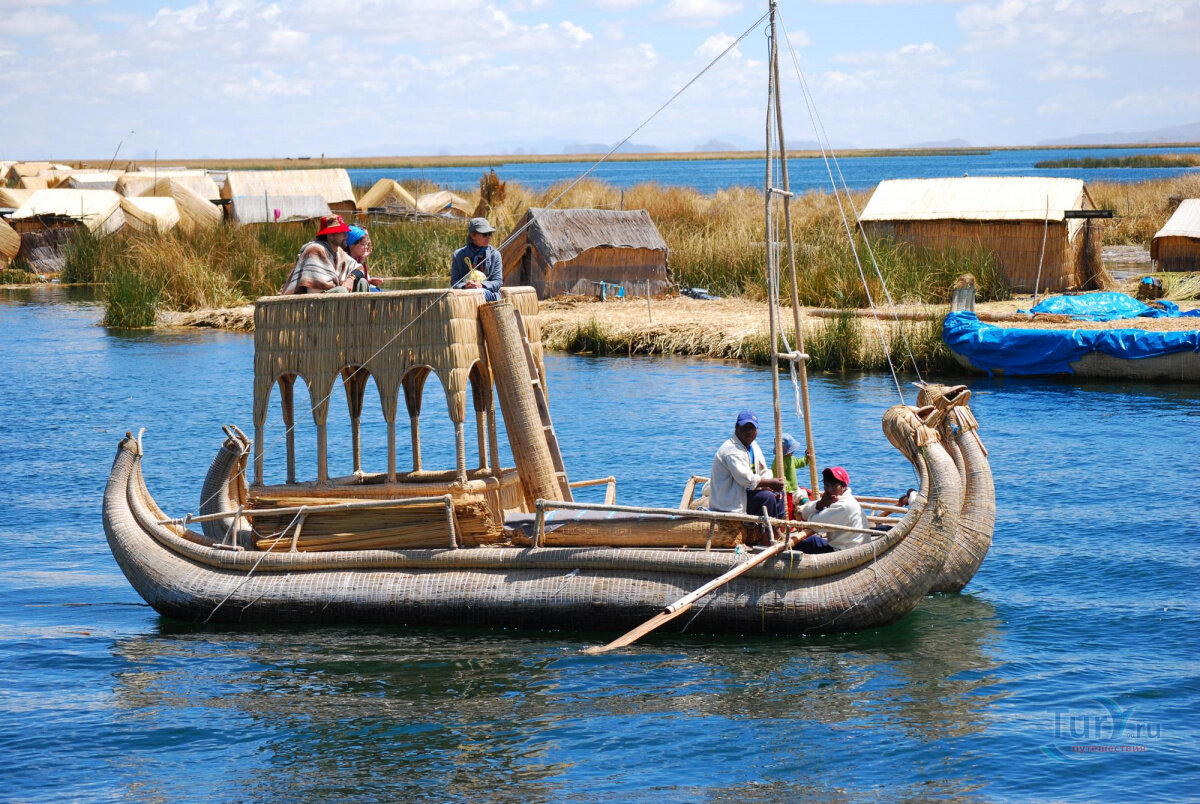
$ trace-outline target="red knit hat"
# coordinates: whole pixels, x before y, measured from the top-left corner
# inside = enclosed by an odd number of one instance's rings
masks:
[[[349,227],[339,214],[320,218],[320,228],[316,235],[324,235],[349,232]]]

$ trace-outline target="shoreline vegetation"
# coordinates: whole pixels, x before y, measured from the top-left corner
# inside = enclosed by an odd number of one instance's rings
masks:
[[[561,316],[563,324],[546,338],[552,348],[597,354],[681,354],[769,362],[765,328],[758,330],[751,309],[759,309],[765,322],[763,193],[749,188],[729,188],[712,194],[649,183],[623,189],[591,179],[579,183],[559,203],[559,207],[647,209],[670,248],[670,265],[678,286],[708,288],[721,302],[654,299],[647,317],[644,304],[606,305],[572,302],[584,312]],[[239,307],[279,290],[302,244],[311,239],[313,227],[299,223],[236,227],[224,225],[204,234],[122,232],[100,239],[81,233],[69,247],[61,281],[105,284],[107,326],[142,327],[182,322],[174,313]],[[843,310],[846,314],[807,319],[805,342],[813,371],[880,370],[888,365],[873,322],[855,312],[870,305],[833,195],[811,191],[795,199],[792,212],[797,261],[797,290],[804,307]],[[956,278],[967,271],[976,277],[980,304],[1010,298],[992,256],[968,244],[957,250],[930,252],[888,240],[874,240],[869,244],[896,305],[928,309],[928,321],[906,321],[901,325],[922,371],[954,366],[941,338],[941,322]],[[464,242],[465,221],[380,219],[368,223],[375,245],[371,271],[387,278],[448,278],[450,254]],[[1117,218],[1105,226],[1104,243],[1145,245],[1172,212],[1171,196],[1200,197],[1200,174],[1135,184],[1096,183],[1089,186],[1097,206],[1116,210]],[[565,183],[539,192],[508,181],[503,198],[488,213],[503,239],[530,206],[543,206],[565,188]],[[867,264],[871,299],[887,298]],[[850,194],[856,209],[862,210],[871,191]],[[903,339],[889,337],[894,358],[905,350]],[[566,300],[546,303],[548,311],[573,304]],[[854,244],[865,262],[866,245],[859,236]],[[791,297],[786,271],[780,298]],[[478,191],[464,194],[472,205],[478,201]],[[409,190],[429,190],[410,182]]]
[[[1034,167],[1039,169],[1056,168],[1089,169],[1120,168],[1177,168],[1200,167],[1200,154],[1140,154],[1130,156],[1095,158],[1097,157],[1071,158],[1056,160],[1044,160],[1036,162]]]
[[[538,154],[512,154],[340,157],[310,156],[231,159],[183,159],[163,158],[156,161],[163,165],[219,170],[343,168],[349,169],[396,168],[492,167],[506,164],[551,163],[591,163],[602,157],[604,153]],[[1149,145],[1135,145],[967,146],[955,148],[903,148],[834,150],[839,158],[870,158],[921,155],[930,156],[977,155],[1000,151],[1103,149],[1199,147],[1200,143],[1181,142]],[[764,152],[760,150],[741,151],[651,152],[617,152],[608,157],[608,161],[625,162],[727,160],[763,160]],[[111,167],[112,158],[65,160],[80,167]],[[821,158],[821,150],[789,149],[789,159]],[[138,160],[138,165],[147,166],[146,160]]]

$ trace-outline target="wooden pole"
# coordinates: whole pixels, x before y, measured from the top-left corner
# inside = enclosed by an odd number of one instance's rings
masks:
[[[631,644],[642,637],[687,611],[701,598],[755,567],[789,548],[798,537],[790,537],[782,540],[685,596],[664,608],[658,615],[613,641],[601,646],[595,646],[584,649],[583,653],[595,655],[608,652]]]
[[[803,327],[798,292],[796,263],[790,207],[791,198],[786,145],[781,107],[778,61],[778,48],[775,25],[775,3],[771,2],[771,15],[772,71],[776,125],[780,151],[781,175],[783,186],[785,233],[790,270],[791,298],[795,331],[795,350],[804,354]],[[812,431],[806,361],[801,359],[797,361],[803,414],[806,446],[805,450],[810,476],[810,488],[815,491],[818,487],[815,448]],[[781,445],[777,444],[777,455],[781,455]]]
[[[782,460],[782,424],[779,382],[779,328],[776,283],[777,272],[774,259],[771,222],[772,218],[771,133],[772,126],[771,109],[774,102],[774,73],[769,75],[769,89],[765,139],[765,182],[764,186],[765,206],[764,230],[766,245],[766,260],[771,348],[772,391],[775,441],[774,459]],[[773,0],[770,5],[771,47],[771,61],[775,61],[777,51],[774,45],[775,17],[775,4]]]

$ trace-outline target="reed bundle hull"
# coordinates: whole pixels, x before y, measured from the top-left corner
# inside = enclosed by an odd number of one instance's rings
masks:
[[[968,405],[971,394],[966,386],[947,386],[931,384],[922,388],[918,398],[918,405],[931,405],[942,411],[939,428],[943,443],[959,472],[964,491],[957,532],[941,573],[930,590],[936,593],[959,593],[975,575],[989,551],[993,537],[996,511],[994,482],[986,450],[978,433],[978,424]]]
[[[355,550],[320,553],[236,551],[213,546],[230,523],[220,523],[207,534],[158,523],[166,518],[146,489],[141,470],[142,450],[139,441],[126,437],[119,446],[104,496],[104,529],[115,558],[134,588],[159,614],[181,621],[263,622],[379,622],[412,625],[456,625],[594,630],[622,630],[646,620],[667,604],[742,562],[745,556],[732,551],[597,547],[485,547],[429,550]],[[922,479],[921,498],[888,534],[872,544],[817,557],[789,551],[738,578],[700,604],[694,617],[679,618],[678,628],[707,633],[794,633],[853,630],[886,625],[910,611],[929,590],[943,568],[957,530],[963,490],[958,470],[933,431],[917,424],[926,442],[909,449]],[[228,459],[218,456],[217,474],[228,477]]]

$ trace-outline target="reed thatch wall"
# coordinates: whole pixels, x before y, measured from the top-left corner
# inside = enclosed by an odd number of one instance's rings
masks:
[[[1019,292],[1033,292],[1036,283],[1041,290],[1060,291],[1095,288],[1101,269],[1101,227],[1097,221],[985,221],[936,220],[924,221],[862,222],[868,236],[887,237],[931,250],[985,250],[993,255],[1003,276],[1013,290]],[[1045,254],[1042,258],[1043,236],[1045,234]],[[1041,266],[1039,282],[1039,259]]]
[[[331,206],[319,195],[261,195],[259,196],[238,196],[233,198],[230,205],[231,220],[241,225],[315,221],[332,214]]]
[[[669,266],[668,248],[646,210],[625,211],[582,209],[558,210],[531,208],[517,225],[518,234],[501,245],[505,281],[534,287],[541,298],[567,294],[598,295],[598,282],[620,284],[630,293],[662,294],[671,291],[673,280]]]
[[[232,199],[243,196],[261,199],[265,196],[320,196],[336,212],[353,212],[355,208],[355,195],[346,169],[331,169],[258,171],[229,171],[220,196],[225,199]]]

